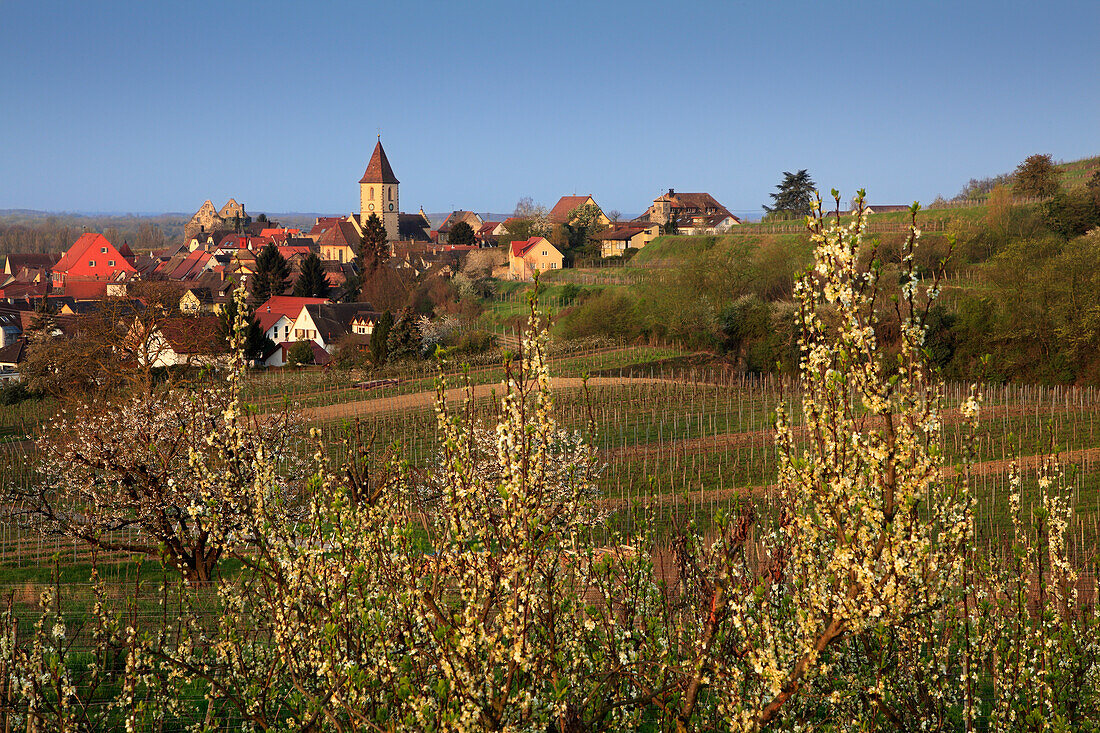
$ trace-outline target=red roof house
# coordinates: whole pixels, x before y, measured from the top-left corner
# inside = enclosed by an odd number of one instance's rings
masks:
[[[52,275],[54,287],[62,287],[69,280],[116,280],[119,273],[137,273],[130,260],[134,256],[127,246],[123,244],[123,252],[116,248],[100,233],[83,233],[53,268]]]

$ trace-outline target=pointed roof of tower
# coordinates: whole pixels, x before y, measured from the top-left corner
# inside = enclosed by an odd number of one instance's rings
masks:
[[[380,183],[397,184],[400,182],[396,178],[386,156],[379,139],[373,152],[372,156],[360,183]]]

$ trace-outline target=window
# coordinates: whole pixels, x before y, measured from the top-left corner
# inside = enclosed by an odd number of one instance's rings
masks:
[[[550,269],[557,269],[557,264],[552,262],[551,264],[550,262]]]
[[[545,249],[543,252],[542,250],[542,256],[545,257],[549,254],[548,253]]]
[[[109,260],[108,262],[108,266],[110,267],[114,267],[115,265],[115,261],[113,260]]]
[[[370,194],[370,198],[373,199],[375,195],[375,190],[373,186],[369,188]]]
[[[101,253],[102,253],[106,254],[108,250],[107,251],[107,247],[103,246],[105,247],[101,247]]]
[[[95,260],[89,260],[88,265],[90,267],[94,267],[97,265],[96,264]]]
[[[389,201],[393,201],[393,190],[391,186],[388,190]]]

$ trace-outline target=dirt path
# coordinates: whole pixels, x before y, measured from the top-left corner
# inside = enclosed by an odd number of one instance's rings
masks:
[[[388,397],[378,397],[352,402],[302,409],[301,414],[305,420],[322,420],[427,408],[435,404],[436,392],[431,390],[411,394]],[[613,377],[589,377],[588,382],[589,387],[612,386],[621,386],[633,384],[684,384],[674,379]],[[475,399],[501,394],[501,386],[498,382],[471,386],[469,392]],[[571,377],[556,377],[551,379],[552,389],[579,389],[584,385],[584,379]],[[446,390],[446,400],[457,405],[467,394],[467,388],[457,387]]]
[[[643,506],[668,506],[685,505],[692,502],[713,502],[726,500],[738,496],[763,496],[778,491],[778,485],[773,483],[720,490],[705,490],[622,499],[609,498],[602,501],[605,506],[617,508],[632,506],[635,502]],[[970,471],[972,476],[994,475],[1008,472],[1014,459],[997,459],[973,464]],[[1056,456],[1063,465],[1087,461],[1091,462],[1100,460],[1100,447],[1061,452]],[[1040,466],[1046,456],[1040,455],[1028,455],[1015,459],[1022,473],[1033,471]],[[945,479],[955,476],[955,467],[946,467],[943,472]]]

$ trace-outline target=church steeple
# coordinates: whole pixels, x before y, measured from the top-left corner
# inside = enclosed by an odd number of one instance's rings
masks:
[[[361,184],[366,183],[374,183],[397,184],[399,183],[391,167],[379,138],[369,163],[363,176],[360,181]]]
[[[360,213],[360,220],[364,224],[372,213],[379,217],[387,231],[387,238],[391,241],[396,241],[399,236],[399,210],[398,181],[387,158],[379,138],[370,160],[363,176],[360,181],[361,206]]]

